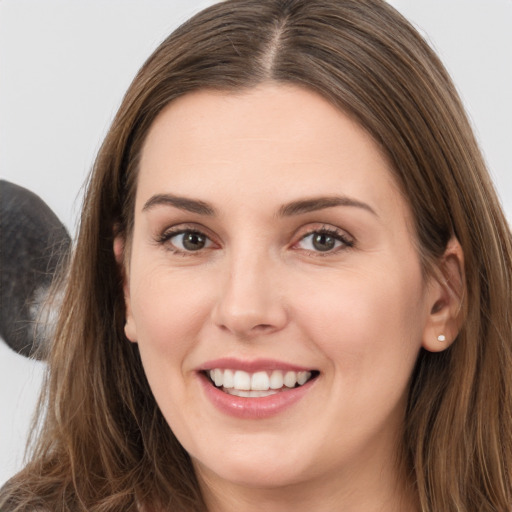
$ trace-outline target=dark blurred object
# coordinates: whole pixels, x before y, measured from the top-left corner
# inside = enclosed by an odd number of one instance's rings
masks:
[[[50,286],[57,271],[64,262],[70,246],[70,238],[66,229],[54,213],[40,197],[27,189],[4,180],[0,180],[0,335],[11,348],[24,356],[44,359],[53,328],[55,313],[59,300],[48,301]]]

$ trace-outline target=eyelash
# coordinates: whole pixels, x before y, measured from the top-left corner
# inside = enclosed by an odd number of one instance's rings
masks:
[[[349,238],[344,232],[336,228],[323,226],[322,228],[312,230],[303,235],[294,245],[295,246],[309,237],[313,235],[325,235],[333,238],[341,244],[338,248],[334,248],[333,250],[323,251],[305,250],[310,254],[320,257],[326,257],[348,249],[353,248],[355,244],[353,239]]]
[[[312,235],[324,235],[329,236],[342,244],[333,250],[324,251],[303,249],[307,253],[315,256],[324,257],[335,254],[340,251],[346,250],[354,247],[354,241],[343,232],[338,229],[323,226],[325,227],[311,230],[301,236],[299,240],[292,245],[292,249]],[[208,249],[209,247],[202,248],[195,251],[189,250],[185,250],[178,248],[172,244],[171,239],[180,235],[185,234],[197,235],[204,238],[211,243],[214,243],[211,238],[202,231],[195,228],[180,227],[175,229],[171,228],[159,235],[156,240],[159,245],[165,245],[168,250],[175,254],[186,256],[197,256],[201,255],[204,249]]]
[[[204,237],[208,241],[212,242],[211,238],[202,231],[195,228],[180,227],[175,229],[172,228],[167,230],[157,237],[157,244],[166,246],[166,249],[175,254],[186,256],[200,256],[204,248],[196,251],[186,250],[178,248],[172,244],[171,239],[183,234],[189,234]]]

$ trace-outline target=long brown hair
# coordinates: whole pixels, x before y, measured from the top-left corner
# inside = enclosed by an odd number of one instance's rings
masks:
[[[456,236],[465,254],[465,323],[451,348],[439,353],[421,352],[412,378],[401,456],[416,485],[422,512],[506,511],[512,506],[512,414],[511,243],[509,231],[461,103],[450,78],[435,54],[406,20],[382,0],[228,0],[204,10],[175,31],[148,59],[130,86],[96,160],[85,197],[78,238],[67,276],[65,297],[49,363],[49,374],[41,404],[41,419],[31,461],[4,489],[4,505],[11,510],[82,510],[92,512],[162,508],[183,511],[205,510],[189,458],[160,414],[145,377],[136,345],[125,340],[122,279],[112,251],[114,233],[129,237],[133,223],[138,158],[150,125],[163,107],[177,97],[202,87],[236,92],[266,81],[295,84],[315,91],[354,118],[371,134],[392,162],[396,177],[413,211],[419,252],[427,273],[434,270],[452,236]]]

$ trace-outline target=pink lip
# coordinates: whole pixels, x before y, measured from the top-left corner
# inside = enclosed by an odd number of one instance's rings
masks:
[[[292,364],[270,359],[241,360],[236,358],[221,358],[206,362],[197,369],[199,371],[204,371],[217,368],[222,369],[242,370],[251,373],[258,371],[269,370],[296,371],[311,371],[311,368],[299,366]]]
[[[226,369],[238,369],[249,372],[254,372],[260,370],[268,370],[307,371],[307,368],[271,360],[240,361],[236,359],[225,358],[207,362],[198,369],[197,375],[207,398],[215,407],[223,413],[239,419],[263,419],[278,415],[301,400],[311,389],[316,383],[316,378],[309,381],[305,384],[296,388],[291,388],[266,397],[240,397],[226,393],[214,386],[204,372],[209,369],[215,368]]]

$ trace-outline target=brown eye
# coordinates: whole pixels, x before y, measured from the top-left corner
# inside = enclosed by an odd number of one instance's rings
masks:
[[[317,250],[322,252],[331,250],[335,248],[337,240],[331,235],[324,233],[316,233],[312,235],[312,240],[311,242],[313,247]]]
[[[354,242],[350,239],[342,232],[337,230],[335,231],[324,229],[312,232],[304,236],[298,243],[296,247],[307,251],[321,253],[337,252],[339,250],[345,248],[353,247]]]
[[[199,250],[205,247],[206,243],[206,237],[199,233],[192,232],[188,232],[183,234],[183,238],[182,242],[185,249],[191,251]]]
[[[189,252],[199,251],[200,250],[209,247],[211,244],[211,240],[204,234],[198,231],[193,231],[189,230],[180,232],[166,238],[178,251]]]

